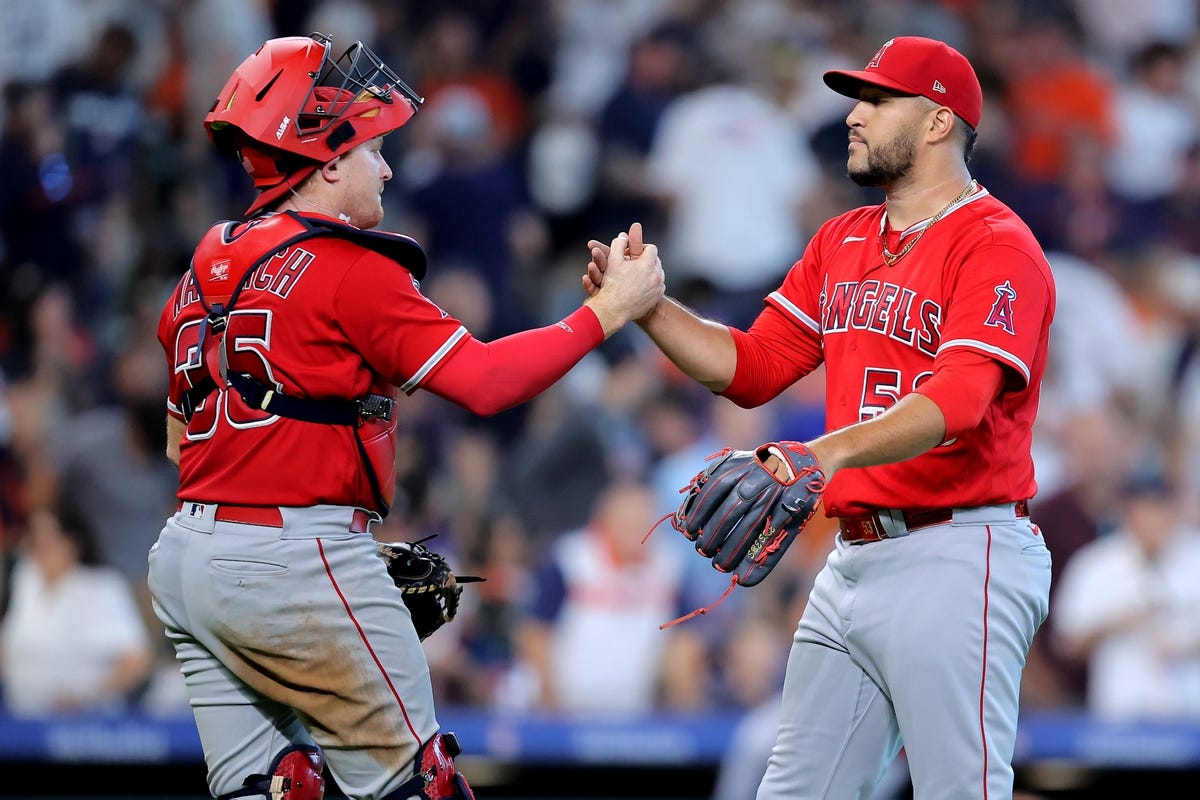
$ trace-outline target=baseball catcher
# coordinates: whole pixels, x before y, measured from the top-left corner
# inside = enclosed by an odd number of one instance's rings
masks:
[[[709,455],[706,466],[680,491],[686,496],[670,519],[672,526],[690,540],[701,555],[710,559],[715,570],[732,574],[730,586],[717,604],[736,586],[752,587],[762,581],[772,570],[817,510],[825,485],[825,475],[810,449],[800,442],[769,442],[752,451],[728,448]],[[661,626],[665,628],[711,609],[716,603]]]
[[[377,552],[384,562],[390,575],[400,590],[420,639],[424,640],[456,617],[463,588],[461,584],[486,580],[478,576],[456,576],[444,556],[427,548],[423,543],[433,536],[414,542],[376,542]]]
[[[199,725],[210,797],[266,787],[273,800],[319,800],[321,770],[326,768],[348,800],[472,800],[473,795],[454,763],[459,744],[437,721],[429,664],[421,642],[458,614],[462,579],[420,542],[378,548],[372,528],[390,514],[394,497],[402,397],[425,391],[473,415],[492,416],[535,398],[620,328],[646,315],[664,294],[665,275],[653,244],[629,253],[627,238],[615,237],[605,285],[559,322],[484,341],[421,292],[428,261],[418,241],[384,229],[384,189],[394,176],[384,138],[408,124],[425,101],[360,40],[338,54],[329,36],[316,34],[270,38],[238,65],[209,105],[203,124],[217,151],[243,166],[258,193],[240,219],[215,220],[200,237],[188,268],[161,306],[156,334],[166,362],[166,457],[179,469],[178,508],[168,517],[149,564],[148,583],[159,619],[187,662],[198,665],[183,677]],[[331,688],[330,676],[353,676]]]

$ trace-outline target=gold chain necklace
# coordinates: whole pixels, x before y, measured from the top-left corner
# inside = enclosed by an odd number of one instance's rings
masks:
[[[882,252],[885,262],[889,267],[894,265],[908,253],[924,235],[926,231],[938,221],[954,206],[963,200],[973,192],[977,185],[977,181],[972,179],[961,193],[935,214],[919,232],[909,238],[908,242],[896,253],[892,253],[887,247],[886,240],[886,226],[880,235]]]

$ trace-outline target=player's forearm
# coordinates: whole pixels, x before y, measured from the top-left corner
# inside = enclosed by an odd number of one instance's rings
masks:
[[[604,335],[599,320],[589,308],[581,308],[559,323],[513,334],[486,344],[469,336],[423,385],[425,389],[460,405],[475,414],[489,416],[530,400],[561,378],[591,350],[603,341]]]
[[[872,466],[900,462],[920,455],[939,445],[944,439],[946,427],[943,415],[937,404],[923,395],[915,393],[906,396],[884,413],[871,419],[826,434],[808,443],[829,479],[837,469]]]
[[[671,298],[664,298],[648,316],[638,321],[639,326],[647,333],[661,351],[685,374],[716,393],[728,387],[735,374],[737,354],[733,338],[725,324],[702,318]]]

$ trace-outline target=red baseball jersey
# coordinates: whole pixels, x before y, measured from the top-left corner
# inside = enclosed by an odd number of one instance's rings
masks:
[[[838,471],[827,488],[823,501],[828,516],[855,516],[877,509],[911,509],[978,506],[1031,498],[1036,492],[1031,443],[1055,302],[1054,278],[1038,242],[1023,221],[982,187],[956,204],[932,226],[926,221],[899,235],[891,233],[887,249],[896,254],[911,236],[923,236],[906,255],[888,267],[881,252],[886,229],[885,205],[862,207],[833,218],[819,229],[781,287],[766,300],[795,324],[800,335],[816,338],[826,363],[826,424],[830,431],[879,415],[934,374],[940,356],[961,347],[994,359],[1006,369],[1005,385],[976,428],[918,457],[899,463]]]
[[[411,394],[468,333],[463,325],[421,294],[416,278],[399,263],[340,236],[322,235],[276,251],[255,271],[230,312],[223,342],[200,342],[206,314],[190,274],[185,275],[163,308],[157,334],[170,366],[168,413],[183,419],[181,399],[185,391],[213,372],[213,346],[223,347],[229,370],[247,372],[277,386],[285,394],[312,399],[358,399],[369,392],[396,395],[396,388]],[[191,418],[181,444],[179,498],[191,500],[265,506],[349,505],[373,509],[377,506],[353,427],[291,420],[247,406],[236,392],[212,392]],[[223,223],[213,228],[199,246],[192,262],[208,303],[224,302],[255,259],[273,250],[292,230],[284,214],[243,223]],[[358,428],[387,499],[394,485],[396,421],[374,420]]]

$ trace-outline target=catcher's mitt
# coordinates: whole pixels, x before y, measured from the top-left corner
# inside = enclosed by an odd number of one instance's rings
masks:
[[[811,451],[802,442],[769,442],[752,451],[727,449],[710,455],[706,461],[712,462],[679,491],[687,493],[671,520],[673,527],[695,543],[696,551],[712,560],[713,568],[734,574],[731,585],[754,586],[768,575],[815,512],[825,487],[825,476]],[[783,461],[790,477],[781,481],[764,463],[771,454]]]
[[[377,552],[386,564],[388,573],[402,592],[403,599],[410,612],[413,624],[422,641],[456,617],[463,583],[486,580],[477,576],[456,576],[443,556],[425,547],[423,543],[433,536],[414,542],[376,542]]]

